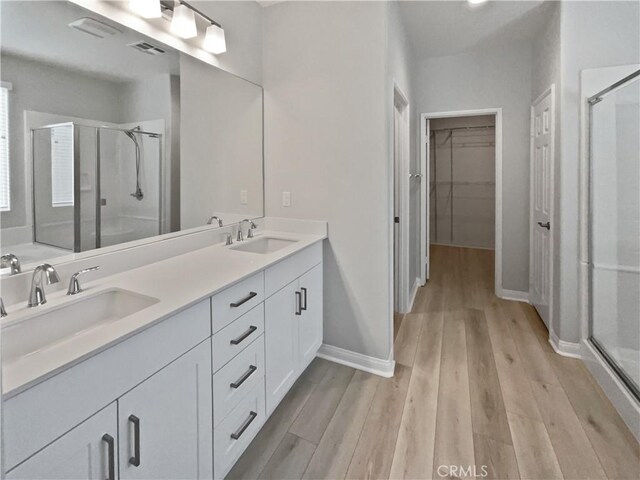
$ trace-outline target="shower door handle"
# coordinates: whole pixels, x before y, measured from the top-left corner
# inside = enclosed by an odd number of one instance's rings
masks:
[[[548,230],[550,230],[550,222],[543,223],[541,222],[537,222],[539,226]]]

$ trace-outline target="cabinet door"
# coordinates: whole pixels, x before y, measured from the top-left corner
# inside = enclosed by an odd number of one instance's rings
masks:
[[[315,356],[322,343],[323,337],[323,275],[322,264],[319,264],[299,278],[299,285],[302,296],[302,315],[298,317],[299,329],[299,374],[308,366]]]
[[[212,399],[211,340],[208,339],[133,389],[118,400],[120,478],[125,479],[170,479],[185,478],[194,479],[213,478],[212,427]]]
[[[296,380],[298,357],[298,344],[297,301],[297,293],[298,281],[289,284],[265,301],[265,362],[266,396],[267,416],[272,412]]]
[[[117,474],[117,410],[115,402],[82,423],[6,474],[6,480],[26,479],[31,480],[43,479],[52,480],[92,479],[99,480],[109,479],[116,480]]]

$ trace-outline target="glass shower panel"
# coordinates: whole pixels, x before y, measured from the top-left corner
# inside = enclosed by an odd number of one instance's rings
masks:
[[[591,105],[590,152],[590,211],[589,234],[590,316],[591,340],[635,394],[639,396],[640,374],[640,142],[638,133],[640,129],[640,78],[636,77],[622,86],[602,96],[601,100]]]
[[[70,124],[61,124],[32,130],[33,184],[33,194],[34,238],[35,242],[73,251],[74,247],[74,126]]]
[[[99,128],[100,170],[100,199],[99,246],[103,247],[154,236],[160,234],[161,206],[161,181],[162,135],[154,132],[164,130],[164,125],[154,125],[162,121],[146,122],[142,127],[134,126],[127,130]]]

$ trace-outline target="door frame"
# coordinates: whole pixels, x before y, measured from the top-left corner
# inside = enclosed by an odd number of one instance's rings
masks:
[[[553,309],[554,311],[554,253],[555,233],[556,227],[553,223],[555,219],[554,197],[555,191],[555,155],[556,151],[555,146],[556,109],[555,84],[551,84],[548,88],[543,91],[532,103],[530,109],[530,141],[529,164],[530,187],[529,208],[529,303],[531,303],[532,288],[533,282],[533,249],[534,221],[534,177],[533,170],[535,131],[535,118],[534,111],[536,106],[550,95],[551,96],[550,135],[550,162],[551,166],[550,183],[551,195],[550,193],[549,214],[550,220],[552,224],[552,228],[549,232],[550,239],[549,262],[549,297],[548,330],[550,340],[552,334],[555,330]]]
[[[420,130],[418,138],[421,143],[420,149],[421,161],[421,169],[426,175],[427,183],[423,189],[424,193],[421,197],[421,212],[420,219],[421,225],[420,258],[427,260],[430,241],[428,236],[429,214],[429,195],[425,193],[429,187],[429,176],[430,168],[429,149],[425,147],[425,142],[428,138],[428,133],[429,120],[439,118],[463,117],[485,115],[495,115],[495,287],[495,295],[504,299],[504,293],[502,283],[502,195],[503,191],[502,176],[503,137],[502,132],[502,108],[486,108],[488,109],[465,110],[422,113],[420,117]],[[427,268],[423,268],[424,274],[420,280],[424,283],[429,275]],[[424,261],[425,266],[431,261]]]
[[[409,227],[409,198],[410,194],[409,175],[410,135],[410,106],[408,98],[395,81],[393,87],[392,119],[393,125],[392,129],[391,182],[391,228],[390,235],[392,248],[399,248],[398,278],[395,278],[395,256],[392,250],[391,261],[391,274],[392,278],[391,287],[392,308],[391,317],[391,330],[393,333],[393,314],[396,308],[395,301],[395,290],[397,281],[398,295],[398,313],[405,313],[410,309],[409,261],[409,240],[410,236]],[[396,103],[399,103],[402,109],[402,130],[400,134],[401,145],[399,162],[396,167],[395,152],[395,117]],[[395,212],[396,184],[398,185],[399,213],[398,246],[395,245],[395,225],[394,220]]]

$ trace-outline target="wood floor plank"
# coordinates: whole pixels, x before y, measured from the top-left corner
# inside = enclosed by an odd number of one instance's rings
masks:
[[[399,479],[409,479],[428,478],[433,470],[433,458],[435,446],[435,438],[442,341],[443,323],[443,316],[442,312],[426,319],[420,337],[415,360],[412,372],[391,467],[390,478]]]
[[[356,371],[339,404],[302,478],[315,479],[333,479],[344,478],[350,463],[381,377],[361,371]]]
[[[424,314],[406,314],[404,318],[396,339],[394,343],[394,357],[397,364],[401,364],[410,367],[413,365],[419,337],[424,321]]]
[[[441,465],[458,465],[465,466],[474,465],[474,455],[470,398],[468,368],[466,349],[465,326],[465,312],[461,310],[450,312],[445,312],[442,347],[442,352],[436,427],[436,445],[434,459],[434,478],[438,477],[437,468]]]
[[[307,380],[308,369],[291,389],[284,398],[247,449],[234,466],[226,478],[231,479],[256,479],[267,463],[284,437],[291,425],[302,409],[317,385]]]
[[[477,476],[487,479],[504,480],[520,479],[518,467],[514,449],[512,445],[500,442],[480,434],[474,434],[475,472]]]
[[[513,441],[514,449],[520,473],[521,479],[541,480],[562,479],[563,476],[551,442],[543,422],[529,418],[512,414],[508,415]]]
[[[296,480],[301,478],[315,450],[316,445],[292,434],[287,433],[260,475],[259,479],[278,480]]]
[[[316,387],[300,413],[290,428],[290,432],[310,442],[318,444],[327,426],[331,420],[344,393],[355,372],[352,368],[336,364],[331,364],[320,383]]]
[[[394,377],[387,379],[381,379],[377,389],[346,475],[347,478],[368,479],[383,479],[389,477],[393,455],[411,374],[411,369],[397,363]]]
[[[640,477],[640,447],[620,416],[580,360],[563,357],[553,353],[549,357],[561,381],[562,386],[596,453],[605,472],[609,478],[627,479]]]
[[[523,363],[524,370],[530,380],[537,381],[542,383],[559,384],[559,382],[550,363],[539,342],[526,319],[523,319],[522,311],[517,302],[507,301],[501,301],[500,304],[508,320],[509,329],[513,338]]]
[[[549,341],[549,332],[544,323],[533,306],[519,301],[518,304],[528,322],[538,341],[543,351],[548,354],[555,353]]]
[[[483,312],[475,309],[465,310],[465,333],[468,363],[469,381],[473,432],[481,434],[500,442],[511,445],[512,443],[510,431],[491,343],[485,316]]]
[[[330,361],[317,357],[311,362],[311,363],[304,373],[305,378],[309,381],[316,384],[320,383],[322,379],[325,375],[327,371],[332,364]]]
[[[395,313],[394,314],[394,340],[396,339],[404,316],[403,314]]]
[[[496,302],[484,309],[495,359],[501,390],[506,411],[515,414],[541,420],[540,414],[536,403],[518,351],[509,330],[507,318]]]
[[[555,385],[532,382],[533,391],[563,474],[565,479],[602,479],[606,478],[597,456],[576,415],[562,387]]]

